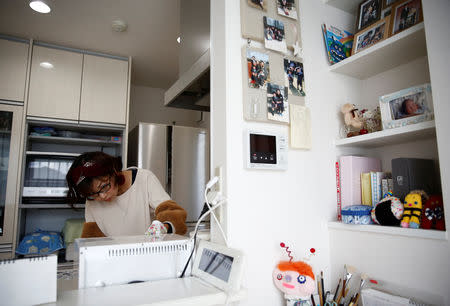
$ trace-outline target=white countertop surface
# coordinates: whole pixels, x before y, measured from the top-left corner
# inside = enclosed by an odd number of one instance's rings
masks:
[[[186,305],[198,306],[205,305],[217,305],[224,304],[229,297],[229,302],[241,300],[246,297],[246,290],[242,290],[227,297],[226,293],[194,277],[181,278],[131,284],[81,289],[77,290],[58,291],[56,303],[49,303],[43,305],[65,305],[69,306],[78,305],[153,305],[151,306]]]

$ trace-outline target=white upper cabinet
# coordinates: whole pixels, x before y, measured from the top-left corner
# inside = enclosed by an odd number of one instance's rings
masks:
[[[82,71],[83,54],[39,46],[34,46],[33,50],[29,94],[27,115],[50,118],[78,120]]]
[[[80,121],[89,121],[109,123],[126,124],[127,108],[128,70],[128,61],[84,54],[84,57],[80,112]]]
[[[28,57],[29,44],[22,42],[12,41],[4,39],[0,39],[0,99],[23,102],[25,89]]]

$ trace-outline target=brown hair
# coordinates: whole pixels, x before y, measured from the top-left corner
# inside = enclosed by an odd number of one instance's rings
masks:
[[[103,152],[96,151],[98,152],[86,152],[77,157],[72,164],[66,176],[66,180],[69,188],[67,195],[68,202],[72,205],[80,201],[92,192],[91,187],[93,179],[105,176],[110,176],[113,178],[112,183],[121,185],[123,182],[123,177],[120,173],[122,169],[122,162],[120,157],[114,157]]]

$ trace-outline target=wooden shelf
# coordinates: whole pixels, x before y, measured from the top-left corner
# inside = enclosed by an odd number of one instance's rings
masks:
[[[21,209],[71,209],[72,207],[68,204],[20,204],[19,207]],[[75,203],[74,208],[85,208],[85,204],[76,204]]]
[[[331,222],[328,222],[328,228],[334,230],[343,230],[353,232],[366,232],[378,234],[384,234],[392,236],[401,236],[413,238],[433,239],[438,240],[447,240],[447,232],[443,231],[434,230],[416,229],[397,227],[374,225],[361,225],[347,224],[340,222],[335,221]]]
[[[82,154],[79,153],[75,153],[59,152],[52,152],[34,151],[26,151],[26,155],[31,155],[54,156],[62,156],[77,157]]]
[[[424,25],[422,22],[395,35],[334,65],[328,69],[332,72],[338,73],[361,79],[365,79],[407,63],[413,60],[427,55]]]
[[[121,142],[116,142],[101,140],[94,139],[78,138],[60,137],[48,136],[29,136],[30,141],[46,143],[50,143],[71,144],[76,144],[81,145],[85,144],[90,145],[112,146],[116,146],[121,145]]]
[[[340,147],[363,147],[368,148],[379,147],[387,145],[397,144],[424,139],[434,138],[436,136],[435,125],[435,121],[433,120],[405,126],[397,128],[384,130],[377,132],[336,140],[335,146]]]

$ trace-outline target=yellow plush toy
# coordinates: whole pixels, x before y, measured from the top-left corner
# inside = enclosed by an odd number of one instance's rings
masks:
[[[427,195],[422,191],[412,191],[405,197],[404,204],[404,212],[403,217],[401,221],[401,226],[405,228],[420,228],[420,221],[423,204],[422,201],[422,197]]]

